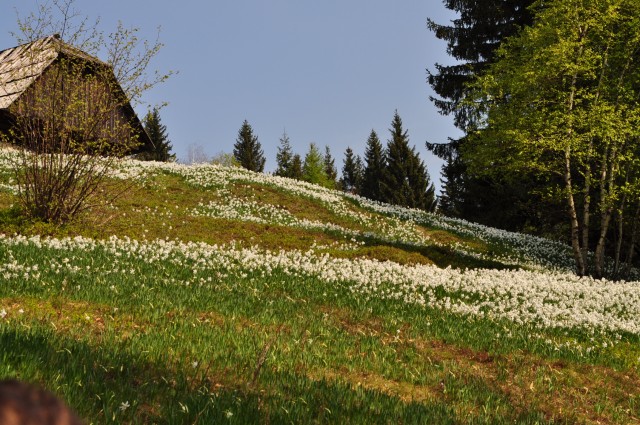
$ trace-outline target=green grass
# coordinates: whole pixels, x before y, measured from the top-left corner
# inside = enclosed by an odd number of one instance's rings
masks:
[[[385,298],[365,298],[353,292],[348,282],[329,283],[316,276],[290,273],[283,269],[246,269],[237,264],[199,270],[197,258],[170,257],[153,262],[131,255],[119,255],[104,249],[58,249],[24,243],[0,252],[0,264],[16,264],[17,269],[0,269],[0,310],[7,313],[0,321],[0,378],[13,377],[41,384],[62,397],[90,423],[432,423],[450,424],[632,423],[640,418],[640,340],[635,334],[594,333],[579,329],[543,329],[495,318],[465,316]],[[103,240],[112,235],[140,240],[168,239],[216,244],[235,243],[272,250],[306,250],[319,244],[318,253],[343,258],[389,259],[402,264],[431,264],[461,268],[514,268],[495,259],[472,256],[500,249],[485,242],[422,224],[419,231],[440,243],[429,247],[373,236],[361,237],[351,249],[341,248],[352,240],[340,232],[190,215],[191,210],[220,196],[216,190],[195,187],[177,175],[161,172],[113,204],[97,206],[80,221],[58,229],[20,216],[14,196],[3,192],[0,197],[0,233],[63,237],[80,235]],[[300,198],[290,192],[256,182],[231,182],[226,186],[236,197],[284,207],[295,217],[330,222],[353,231],[374,230],[312,198]],[[393,221],[349,202],[349,209],[374,217],[376,225]],[[469,255],[447,246],[453,244],[465,246]]]

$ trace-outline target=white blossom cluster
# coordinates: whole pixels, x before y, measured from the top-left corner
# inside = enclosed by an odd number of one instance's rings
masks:
[[[0,267],[0,274],[4,279],[39,280],[44,266],[35,266],[44,263],[48,270],[86,273],[91,276],[120,273],[130,274],[141,268],[122,263],[134,261],[147,266],[144,270],[157,270],[158,276],[134,276],[133,279],[148,281],[158,279],[164,267],[181,267],[191,272],[184,279],[165,282],[180,285],[214,285],[220,278],[232,276],[245,277],[249,275],[265,278],[278,271],[293,277],[315,277],[325,283],[327,292],[344,285],[358,298],[395,300],[471,316],[505,319],[515,323],[542,328],[577,328],[593,331],[626,332],[640,335],[640,282],[617,282],[576,277],[573,273],[482,269],[470,270],[443,269],[427,265],[404,265],[367,259],[338,259],[311,251],[287,251],[273,252],[254,247],[242,247],[234,244],[220,246],[201,243],[160,240],[144,242],[114,237],[100,241],[79,237],[62,239],[15,236],[0,236],[0,246],[8,253]],[[11,252],[16,247],[25,247],[35,254],[30,263],[19,263]],[[105,269],[92,269],[94,261],[78,264],[80,258],[97,258],[107,255]],[[54,250],[47,263],[38,256],[43,248]]]
[[[421,229],[421,225],[438,228],[509,248],[513,255],[495,254],[488,255],[482,252],[475,252],[461,244],[446,244],[448,248],[464,255],[532,268],[540,267],[573,270],[574,266],[568,246],[547,239],[495,229],[461,220],[449,218],[419,210],[389,205],[353,195],[292,179],[249,171],[242,168],[208,164],[185,165],[176,163],[165,163],[125,159],[120,161],[111,173],[112,177],[126,179],[140,179],[147,175],[162,171],[180,175],[192,185],[213,190],[225,191],[232,182],[246,182],[274,187],[295,195],[318,201],[336,215],[350,220],[367,231],[357,231],[328,223],[320,223],[310,220],[299,220],[278,206],[264,204],[259,207],[254,206],[235,210],[224,204],[229,200],[202,205],[194,211],[195,214],[274,224],[338,231],[344,234],[347,239],[356,236],[419,246],[443,245],[429,238]],[[18,152],[10,149],[0,149],[0,169],[7,169],[11,163],[10,156]],[[376,213],[370,214],[352,207],[353,202]],[[267,212],[276,212],[273,216],[267,217]]]
[[[431,240],[420,228],[420,224],[461,234],[487,242],[500,244],[511,248],[512,256],[490,256],[477,252],[471,252],[463,245],[446,245],[459,253],[485,259],[492,259],[508,264],[518,264],[529,267],[539,266],[573,270],[574,264],[568,246],[546,239],[492,228],[458,219],[449,218],[419,210],[385,204],[364,198],[292,179],[249,171],[241,168],[207,164],[188,166],[172,163],[147,163],[141,166],[139,161],[129,161],[132,168],[143,167],[148,170],[154,167],[181,175],[190,183],[199,187],[225,189],[230,182],[243,181],[275,187],[286,192],[320,202],[337,216],[349,218],[366,229],[376,229],[368,235],[365,231],[362,236],[422,246],[439,245],[437,241]],[[386,217],[382,220],[379,215],[372,215],[350,207],[350,203],[355,203],[378,214],[382,214]]]
[[[512,257],[491,258],[505,263],[534,266],[537,271],[460,270],[424,265],[404,265],[367,259],[337,259],[317,252],[328,247],[315,246],[309,251],[285,251],[275,252],[232,244],[220,246],[201,243],[160,240],[143,242],[113,237],[107,240],[95,240],[79,237],[62,239],[0,235],[0,280],[39,283],[45,274],[82,273],[91,276],[129,276],[142,285],[149,282],[190,286],[213,286],[225,277],[272,276],[276,271],[294,277],[313,277],[325,282],[328,294],[334,288],[346,286],[356,296],[365,299],[390,299],[477,317],[489,317],[541,328],[573,328],[640,334],[640,282],[625,283],[576,277],[571,271],[573,264],[567,247],[553,241],[499,230],[422,211],[387,205],[291,179],[250,172],[244,169],[205,164],[190,166],[178,164],[122,160],[112,176],[118,178],[141,178],[161,171],[181,175],[188,183],[215,192],[217,201],[202,202],[191,214],[338,232],[348,242],[337,246],[356,250],[364,237],[421,246],[438,245],[423,231],[423,226],[446,230],[507,247]],[[299,218],[282,206],[268,204],[256,199],[233,197],[230,185],[236,181],[271,186],[292,194],[319,202],[336,216],[354,224],[353,228]],[[457,253],[485,259],[490,257],[461,244],[452,246]],[[0,170],[11,166],[10,151],[0,149]],[[184,269],[179,279],[159,272],[168,266]],[[28,260],[15,260],[21,256],[11,250],[20,248],[30,249],[34,255]],[[42,249],[56,251],[51,255],[43,258]],[[85,261],[107,255],[108,261]],[[116,291],[118,279],[102,279],[115,282],[112,286]],[[162,212],[170,219],[171,209]],[[86,281],[100,284],[101,279]],[[11,186],[3,183],[0,190]]]

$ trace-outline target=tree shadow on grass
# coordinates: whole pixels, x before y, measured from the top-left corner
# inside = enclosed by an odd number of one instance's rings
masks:
[[[395,249],[419,256],[425,259],[425,263],[431,263],[441,268],[451,267],[457,269],[485,269],[508,270],[516,270],[521,268],[517,266],[503,263],[495,260],[480,258],[458,251],[451,247],[430,245],[430,246],[409,244],[398,242],[393,242],[383,241],[373,238],[364,238],[365,246],[373,249],[380,247]],[[490,252],[486,255],[490,256]]]

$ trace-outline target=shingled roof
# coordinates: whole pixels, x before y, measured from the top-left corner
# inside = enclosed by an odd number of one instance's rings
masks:
[[[109,67],[109,65],[95,57],[62,41],[57,34],[1,51],[0,52],[0,117],[8,112],[8,108],[46,71],[48,67],[61,57],[76,58],[102,66]],[[139,150],[144,150],[153,144],[144,130],[141,123],[132,107],[127,103],[124,107],[133,120],[135,126],[139,127],[142,145]]]
[[[27,44],[0,51],[0,109],[6,109],[41,75],[46,68],[62,55],[77,57],[96,63],[103,63],[99,60],[61,41],[58,35],[52,35]]]

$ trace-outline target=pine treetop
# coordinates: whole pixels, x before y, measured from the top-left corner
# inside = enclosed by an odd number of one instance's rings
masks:
[[[266,160],[257,136],[253,134],[253,129],[246,119],[245,119],[238,133],[238,136],[234,145],[233,154],[242,167],[252,171],[263,172]]]

